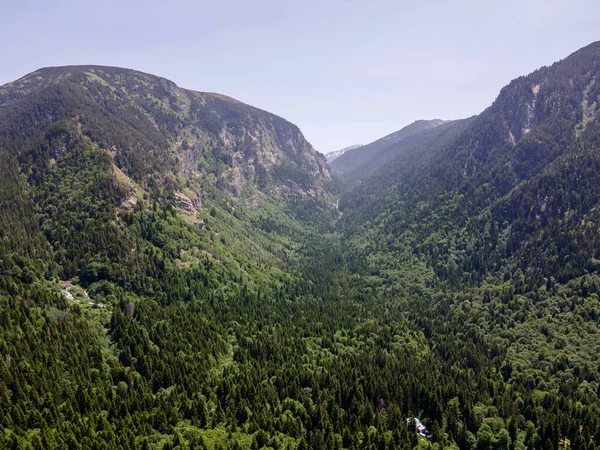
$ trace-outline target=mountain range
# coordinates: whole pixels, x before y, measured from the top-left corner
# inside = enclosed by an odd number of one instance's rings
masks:
[[[372,143],[323,156],[314,150],[296,126],[277,116],[219,94],[189,91],[163,78],[131,70],[98,66],[72,66],[41,69],[0,88],[0,448],[308,449],[463,448],[492,449],[593,449],[600,434],[600,190],[597,178],[600,171],[600,42],[596,42],[553,64],[511,81],[481,115],[459,120],[420,120]]]

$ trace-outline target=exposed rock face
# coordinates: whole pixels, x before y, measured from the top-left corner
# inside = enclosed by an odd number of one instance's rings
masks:
[[[323,189],[319,188],[315,186],[301,186],[291,181],[286,184],[283,184],[276,187],[275,192],[280,195],[291,195],[303,197],[317,197],[323,194]]]
[[[245,203],[247,208],[254,209],[258,208],[259,204],[259,199],[257,195],[253,195],[253,196],[247,199]]]
[[[180,172],[187,177],[199,176],[210,164],[204,164],[213,157],[228,166],[216,171],[220,187],[236,197],[240,196],[249,185],[256,186],[267,192],[279,192],[278,186],[286,185],[290,180],[301,185],[300,191],[309,196],[312,191],[311,184],[323,185],[330,177],[329,170],[323,156],[314,150],[296,126],[278,117],[243,104],[225,96],[185,91],[190,103],[190,118],[209,116],[208,126],[201,132],[193,127],[183,132],[189,136],[185,145],[180,145],[176,147],[180,160]],[[286,171],[280,168],[291,169]]]
[[[187,212],[194,215],[198,212],[201,207],[201,194],[197,193],[191,198],[185,194],[178,191],[175,195],[174,204],[178,207]]]

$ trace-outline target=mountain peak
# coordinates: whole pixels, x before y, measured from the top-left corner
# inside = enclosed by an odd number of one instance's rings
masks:
[[[0,131],[14,123],[31,124],[31,128],[22,129],[21,143],[29,139],[32,133],[42,136],[55,122],[76,118],[83,135],[101,148],[110,150],[119,169],[145,186],[157,179],[162,187],[182,184],[176,179],[212,184],[236,197],[253,195],[254,191],[309,196],[321,194],[329,177],[326,161],[306,140],[297,126],[278,116],[238,101],[225,95],[188,90],[165,78],[130,69],[91,65],[42,68],[0,87]],[[0,134],[0,147],[22,151],[16,142],[7,131]]]

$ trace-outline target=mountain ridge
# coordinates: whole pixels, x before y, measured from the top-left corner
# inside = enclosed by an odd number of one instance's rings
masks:
[[[38,128],[57,120],[78,116],[85,134],[106,148],[114,148],[116,162],[122,170],[138,172],[138,183],[143,172],[161,173],[168,178],[178,173],[189,179],[207,178],[197,168],[197,164],[212,165],[211,171],[217,179],[212,181],[238,198],[248,186],[250,196],[254,188],[313,196],[322,190],[329,177],[326,162],[305,139],[298,127],[277,116],[223,95],[198,92],[180,88],[170,80],[141,72],[125,69],[101,66],[67,66],[41,69],[0,87],[0,112],[10,116],[9,108],[29,120],[34,119]],[[125,128],[148,148],[154,149],[147,155],[156,161],[142,161],[135,148],[137,144],[123,135]],[[40,97],[45,113],[27,106],[28,98]],[[290,171],[303,173],[304,183],[292,183],[285,175]],[[110,135],[93,127],[107,128],[108,121],[120,121],[119,129],[112,125]],[[25,120],[4,116],[3,123],[13,124]],[[121,134],[120,147],[115,145],[113,136]],[[179,164],[171,175],[164,168]],[[0,140],[0,146],[6,147],[9,142]],[[226,169],[215,167],[223,163],[230,168]],[[20,126],[13,126],[13,134]]]
[[[433,119],[431,120],[417,120],[399,130],[389,134],[368,144],[344,152],[344,154],[330,162],[330,166],[334,172],[352,178],[361,177],[365,176],[362,170],[367,166],[377,166],[385,164],[385,154],[391,151],[405,139],[418,134],[429,129],[435,128],[449,122],[441,119]]]
[[[363,145],[361,144],[357,144],[359,145],[354,145],[348,146],[336,151],[332,151],[325,154],[328,163],[330,163],[335,159],[342,155],[346,152],[360,147]]]

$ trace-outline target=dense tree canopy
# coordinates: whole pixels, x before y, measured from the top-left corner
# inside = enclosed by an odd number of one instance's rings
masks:
[[[47,85],[28,91],[14,87],[0,91],[0,353],[0,448],[143,449],[393,449],[397,448],[524,449],[594,449],[600,432],[600,267],[599,215],[600,127],[597,123],[599,44],[595,44],[554,65],[511,82],[490,108],[434,141],[418,138],[358,186],[334,187],[312,162],[297,130],[279,118],[270,118],[282,156],[278,164],[243,174],[248,184],[238,193],[223,176],[239,155],[256,156],[251,131],[268,117],[245,105],[231,109],[231,99],[191,95],[179,104],[172,84],[108,69],[76,73],[68,84],[61,83],[60,72],[49,72]],[[224,126],[243,137],[234,144],[217,139]],[[416,417],[428,429],[427,438],[418,434]],[[342,215],[334,208],[340,191]],[[192,133],[194,120],[205,128]]]

